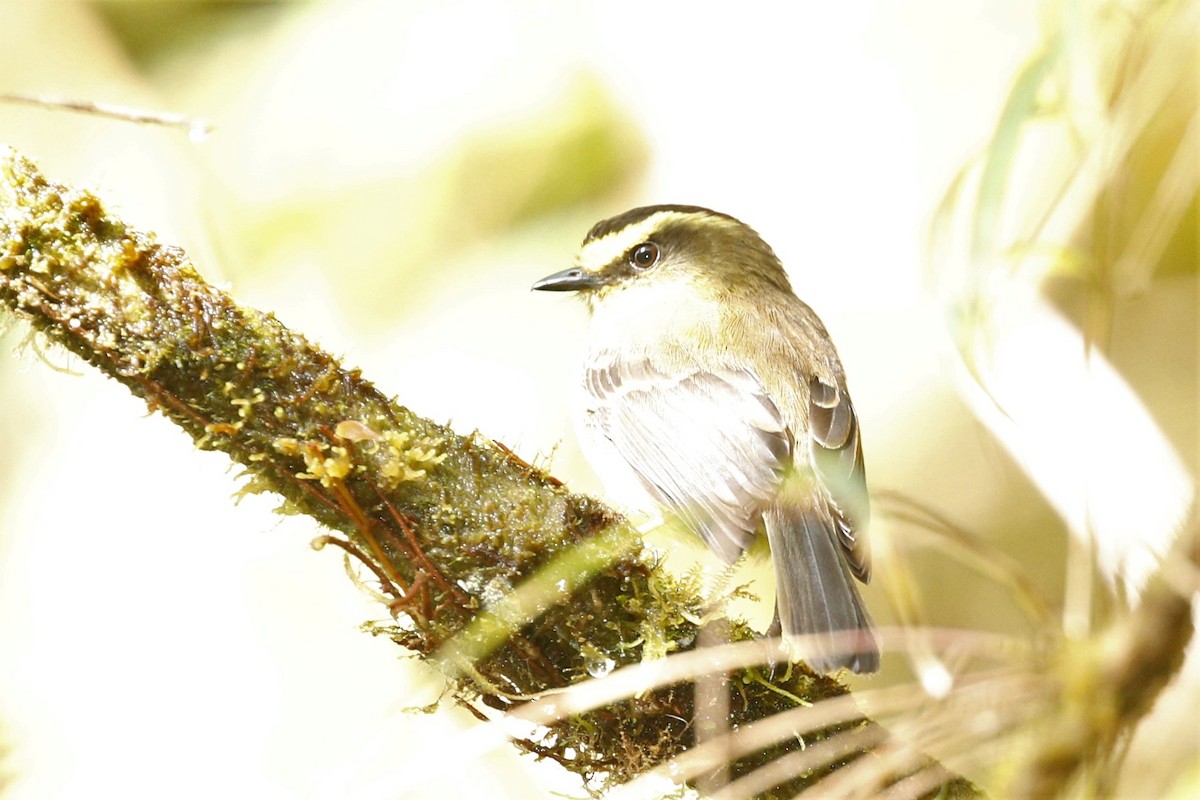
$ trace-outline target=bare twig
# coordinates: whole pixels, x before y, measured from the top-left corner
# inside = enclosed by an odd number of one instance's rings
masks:
[[[211,134],[213,127],[208,121],[170,112],[162,112],[79,99],[6,92],[0,92],[0,102],[33,106],[41,109],[70,111],[140,124],[155,125],[183,130],[194,141],[201,141]]]

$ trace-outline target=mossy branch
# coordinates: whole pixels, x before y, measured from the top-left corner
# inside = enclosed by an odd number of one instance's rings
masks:
[[[268,314],[238,306],[229,296],[204,282],[178,248],[162,245],[107,213],[96,196],[48,182],[31,163],[10,150],[0,150],[0,301],[45,336],[120,382],[186,431],[201,449],[222,451],[247,471],[249,491],[273,492],[335,533],[317,541],[336,544],[363,562],[375,576],[396,625],[377,629],[437,664],[448,675],[454,695],[480,715],[585,680],[592,673],[695,647],[702,607],[694,587],[671,577],[641,553],[638,539],[618,516],[591,498],[569,492],[556,480],[480,435],[463,436],[415,415]],[[690,682],[683,681],[555,722],[539,740],[519,743],[539,755],[553,758],[584,777],[624,781],[693,745],[694,696]],[[730,725],[744,725],[805,703],[847,694],[842,683],[798,668],[769,681],[753,669],[732,670]],[[729,772],[740,776],[795,749],[874,724],[853,712],[847,719],[738,757]],[[868,751],[876,736],[833,762],[793,775],[763,796],[789,796]],[[972,796],[978,790],[959,777],[938,779],[943,796]],[[733,622],[722,633],[734,642],[753,638],[753,632]],[[930,765],[924,760],[896,772],[896,780]]]

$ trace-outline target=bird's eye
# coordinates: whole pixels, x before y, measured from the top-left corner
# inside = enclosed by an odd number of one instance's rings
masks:
[[[629,264],[636,269],[641,270],[645,270],[651,268],[659,261],[660,255],[660,250],[658,246],[652,242],[645,242],[635,247],[631,252],[629,258]]]

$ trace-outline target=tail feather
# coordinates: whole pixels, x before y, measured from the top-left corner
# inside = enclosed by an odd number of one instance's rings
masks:
[[[862,601],[849,570],[840,553],[834,519],[828,511],[811,503],[796,505],[779,503],[767,510],[764,518],[776,574],[778,615],[785,641],[796,636],[847,631],[847,638],[836,641],[816,637],[811,647],[806,644],[800,655],[814,671],[826,673],[845,667],[859,674],[878,671],[880,660],[879,647],[872,621]]]

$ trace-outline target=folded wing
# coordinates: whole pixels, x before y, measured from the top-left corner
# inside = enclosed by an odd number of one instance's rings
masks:
[[[645,358],[634,361],[615,360],[588,370],[583,379],[588,401],[585,423],[610,441],[650,495],[685,521],[724,562],[732,563],[752,542],[763,512],[775,496],[783,475],[790,463],[792,442],[778,409],[752,372],[696,370],[668,376]]]
[[[860,581],[869,582],[871,572],[871,559],[867,531],[869,516],[869,504],[858,421],[848,393],[813,377],[810,381],[810,427],[813,439],[813,461],[822,484],[828,493],[829,505],[843,553],[852,572]]]

